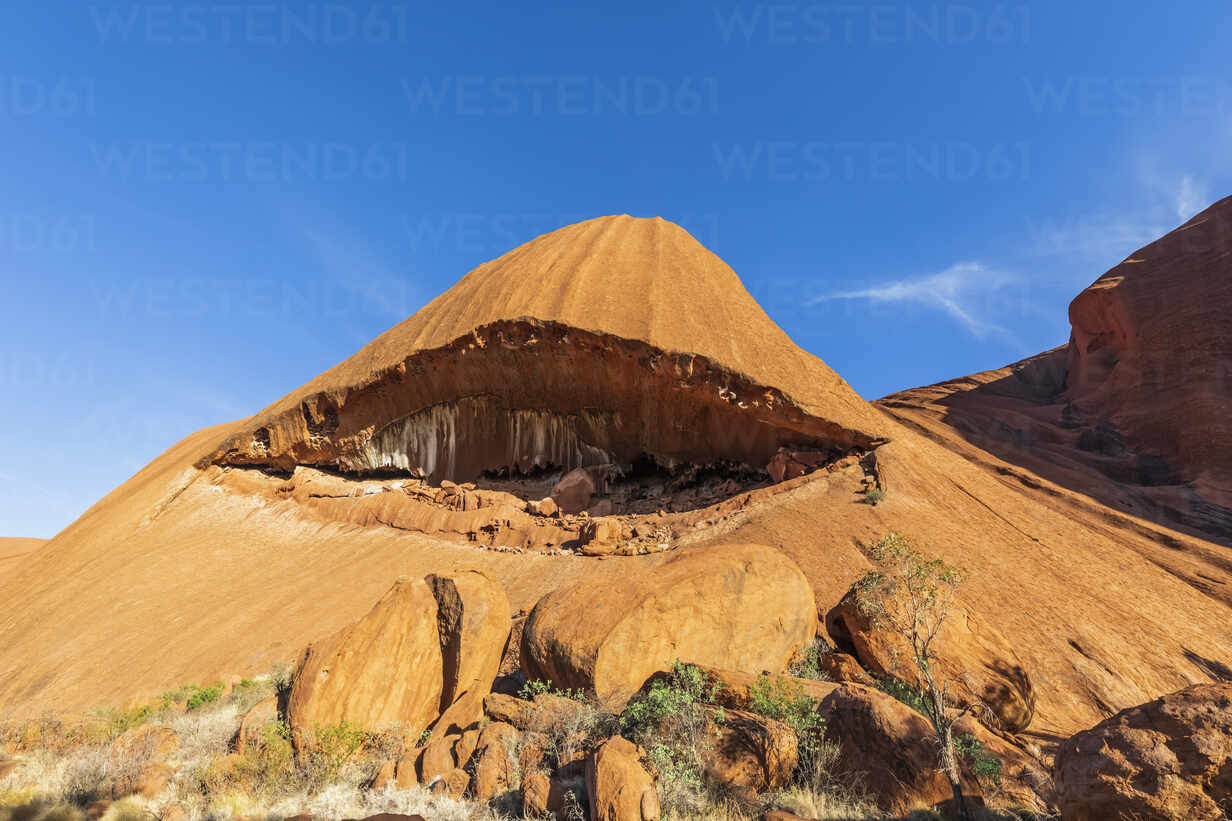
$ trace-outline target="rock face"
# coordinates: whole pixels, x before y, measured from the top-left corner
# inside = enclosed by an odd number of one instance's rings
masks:
[[[1147,484],[1176,484],[1181,477],[1192,482],[1204,500],[1228,511],[1228,533],[1232,536],[1232,365],[1232,197],[1211,206],[1181,227],[1141,249],[1099,278],[1072,301],[1069,310],[1072,332],[1068,347],[1067,397],[1081,413],[1108,422],[1133,450],[1156,457],[1153,463],[1141,462]]]
[[[781,722],[739,710],[723,710],[721,716],[712,708],[708,713],[707,734],[713,743],[703,754],[707,776],[717,782],[732,788],[757,793],[782,787],[789,783],[798,761],[797,739],[791,729]]]
[[[647,454],[663,465],[731,460],[761,471],[782,446],[833,454],[874,445],[884,424],[824,363],[796,348],[744,290],[734,272],[680,228],[659,219],[641,220],[622,215],[581,222],[538,238],[474,270],[447,293],[343,363],[262,412],[214,453],[210,462],[288,468],[304,463],[358,471],[397,469],[425,474],[436,480],[470,481],[486,470],[528,471],[549,466],[565,470],[607,464],[628,464]],[[636,309],[630,294],[642,294],[671,309],[647,311]]]
[[[1053,765],[1057,802],[1066,821],[1130,818],[1145,821],[1214,821],[1225,818],[1232,801],[1232,683],[1196,685],[1124,711],[1062,742]]]
[[[658,798],[654,781],[641,762],[638,748],[631,742],[617,735],[602,743],[588,758],[586,768],[586,781],[592,821],[656,821],[660,815]]]
[[[937,668],[952,684],[951,693],[958,704],[982,703],[989,708],[1003,727],[1015,733],[1027,729],[1034,715],[1035,693],[1026,670],[1006,638],[988,622],[963,603],[957,602],[943,624],[936,640]],[[836,637],[850,642],[863,666],[879,676],[892,675],[917,685],[922,683],[911,659],[911,648],[905,636],[874,628],[868,617],[859,610],[853,590],[827,617],[828,626]]]
[[[490,692],[512,624],[509,601],[500,585],[479,570],[469,570],[446,576],[431,575],[426,578],[436,600],[443,669],[441,708],[442,716],[436,726],[446,732],[465,729],[483,716],[483,697]]]
[[[557,590],[541,600],[530,614],[522,634],[521,659],[527,678],[548,680],[563,688],[593,689],[603,706],[619,710],[653,673],[670,668],[674,660],[738,671],[781,671],[795,651],[813,638],[816,623],[815,606],[810,586],[798,567],[779,551],[760,545],[732,544],[691,551],[665,563],[653,574],[632,574],[611,584],[595,585],[585,581]]]
[[[399,726],[412,737],[436,722],[444,711],[452,723],[476,721],[482,714],[482,697],[490,688],[509,631],[508,603],[498,586],[480,573],[464,572],[450,577],[431,576],[426,580],[400,579],[366,616],[328,639],[308,646],[294,675],[286,712],[298,747],[311,744],[315,728],[350,723],[369,730]]]
[[[883,810],[905,814],[918,805],[933,806],[952,798],[952,790],[945,776],[938,768],[936,735],[924,717],[884,693],[860,685],[848,684],[837,689],[822,701],[820,711],[827,723],[827,737],[841,745],[835,774],[861,777],[870,795]],[[978,794],[978,785],[969,779],[964,785],[968,794]]]

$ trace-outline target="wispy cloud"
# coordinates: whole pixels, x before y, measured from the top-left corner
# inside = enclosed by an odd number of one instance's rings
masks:
[[[1179,183],[1175,200],[1177,217],[1183,221],[1187,221],[1210,203],[1210,198],[1207,186],[1196,181],[1192,175],[1187,173],[1183,175]]]
[[[995,306],[989,303],[1004,302],[998,296],[1007,287],[1017,282],[1016,278],[1003,271],[992,269],[978,262],[960,262],[932,275],[896,280],[860,290],[842,291],[816,297],[808,304],[815,304],[832,300],[864,300],[875,303],[911,303],[942,311],[979,339],[993,335],[1000,336],[1016,346],[1018,342],[1007,329],[991,320],[989,316]]]

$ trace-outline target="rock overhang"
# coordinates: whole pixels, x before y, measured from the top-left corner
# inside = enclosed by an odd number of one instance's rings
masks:
[[[314,392],[280,413],[263,415],[203,461],[213,465],[257,467],[281,473],[308,465],[355,475],[412,475],[439,481],[468,482],[485,475],[520,475],[609,464],[626,468],[648,460],[665,470],[723,467],[762,472],[781,450],[814,453],[814,466],[873,448],[883,440],[812,414],[779,388],[761,383],[704,355],[666,350],[643,341],[578,328],[564,323],[524,317],[485,324],[443,346],[413,352],[347,390]]]

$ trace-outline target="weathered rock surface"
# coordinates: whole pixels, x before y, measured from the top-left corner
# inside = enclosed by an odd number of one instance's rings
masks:
[[[548,680],[563,688],[593,689],[603,706],[618,710],[655,672],[669,669],[674,660],[739,671],[780,671],[796,651],[813,638],[816,621],[812,590],[797,566],[778,551],[764,546],[735,544],[690,551],[665,563],[653,574],[631,574],[615,582],[596,585],[585,581],[557,590],[541,600],[530,614],[522,636],[521,661],[528,678]]]
[[[479,735],[474,757],[473,784],[475,797],[481,801],[488,801],[514,788],[518,775],[517,760],[514,754],[518,738],[518,731],[511,725],[495,722],[483,728]]]
[[[288,719],[298,746],[312,743],[314,729],[349,722],[370,730],[402,725],[412,737],[428,727],[439,715],[443,687],[443,664],[438,625],[438,607],[430,586],[423,580],[400,579],[364,618],[326,640],[309,646],[296,669],[288,702]]]
[[[510,604],[501,586],[479,570],[466,570],[446,576],[430,575],[426,580],[436,598],[443,671],[443,680],[440,704],[442,715],[435,725],[435,732],[461,730],[477,722],[483,715],[483,697],[490,692],[511,628]]]
[[[1029,726],[1034,715],[1035,695],[1028,673],[1009,642],[997,629],[960,601],[956,601],[938,634],[934,648],[937,654],[935,668],[951,683],[950,694],[958,704],[985,704],[1005,729],[1017,732]],[[868,616],[859,611],[853,590],[826,618],[831,633],[850,643],[863,666],[879,676],[892,675],[918,686],[923,683],[912,660],[912,651],[907,638],[891,631],[875,628]]]
[[[655,821],[660,815],[658,796],[653,779],[642,764],[639,749],[631,742],[617,735],[602,743],[586,761],[586,783],[592,821]]]
[[[708,710],[707,737],[711,745],[702,752],[707,776],[714,781],[728,787],[758,793],[788,785],[798,761],[797,740],[791,728],[778,721],[739,710],[724,709],[720,715],[714,708]]]
[[[237,752],[252,743],[259,741],[266,726],[278,718],[278,705],[276,696],[270,696],[249,708],[241,718],[240,725],[232,741],[232,746]]]
[[[1232,683],[1196,685],[1121,712],[1061,743],[1055,759],[1054,778],[1058,805],[1065,821],[1096,821],[1100,819],[1138,819],[1142,821],[1214,821],[1225,818],[1232,803]]]
[[[756,674],[702,667],[703,672],[714,689],[714,703],[729,709],[748,710],[753,688],[762,678],[762,674]],[[840,683],[800,678],[787,675],[767,675],[761,685],[769,688],[773,693],[798,694],[819,702],[840,686]]]
[[[820,711],[826,721],[828,738],[841,746],[835,774],[860,777],[870,795],[883,810],[904,814],[917,806],[933,806],[952,797],[952,790],[946,777],[939,771],[936,735],[924,717],[884,693],[860,685],[848,684],[837,689],[822,701]],[[979,785],[968,778],[963,786],[968,794],[979,794]]]

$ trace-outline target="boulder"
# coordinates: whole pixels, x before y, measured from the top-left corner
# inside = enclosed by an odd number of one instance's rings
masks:
[[[457,762],[454,756],[453,749],[460,736],[445,736],[432,741],[425,746],[419,760],[419,783],[430,784],[439,776],[459,767],[462,762]]]
[[[950,695],[957,704],[984,704],[1004,729],[1019,733],[1028,727],[1034,715],[1035,693],[1026,669],[1003,634],[960,601],[955,601],[937,636],[935,647],[937,653],[936,668],[951,683]],[[911,657],[910,644],[906,638],[892,631],[877,629],[857,605],[854,589],[827,616],[827,627],[836,638],[850,643],[863,667],[877,676],[892,675],[918,686],[922,683]]]
[[[1057,803],[1066,821],[1095,821],[1099,819],[1132,818],[1146,821],[1213,821],[1224,818],[1232,803],[1232,682],[1195,685],[1123,711],[1062,742],[1055,758],[1054,777]]]
[[[623,543],[621,523],[607,519],[593,519],[584,523],[580,530],[578,539],[583,555],[609,555],[619,550]]]
[[[821,702],[820,711],[827,724],[827,738],[839,745],[840,751],[832,772],[837,776],[861,779],[870,796],[882,810],[904,814],[920,806],[933,806],[952,797],[952,790],[946,777],[939,769],[936,735],[927,719],[888,695],[858,684],[847,684],[838,688]],[[978,783],[969,780],[963,787],[969,794],[978,794]]]
[[[436,599],[443,672],[441,702],[442,715],[435,725],[434,732],[451,732],[469,727],[483,716],[482,698],[491,690],[512,625],[509,601],[500,585],[479,570],[465,570],[447,576],[431,575],[425,578]]]
[[[565,514],[578,514],[590,506],[591,501],[597,490],[596,484],[589,472],[583,468],[576,468],[563,476],[552,489],[551,498],[555,503],[560,511]]]
[[[517,760],[514,755],[518,740],[518,731],[512,725],[496,722],[488,725],[480,732],[474,757],[473,774],[474,795],[478,800],[486,802],[513,789],[517,783],[518,773]]]
[[[277,696],[271,696],[254,705],[243,715],[232,742],[232,748],[237,751],[241,750],[250,744],[259,741],[265,727],[278,718]]]
[[[392,760],[386,760],[381,765],[377,773],[373,778],[369,786],[371,790],[376,791],[386,790],[392,785],[394,785],[396,780],[396,762]]]
[[[348,723],[372,732],[395,726],[412,738],[431,726],[436,737],[470,727],[483,716],[483,698],[492,686],[510,630],[509,603],[501,587],[480,571],[466,570],[419,580],[400,579],[365,616],[328,639],[308,646],[294,675],[286,712],[298,750],[310,742],[314,728]]]
[[[850,682],[866,684],[873,684],[871,676],[864,669],[856,658],[848,654],[839,652],[829,652],[821,655],[819,659],[819,667],[822,673],[831,680],[837,682]]]
[[[559,687],[592,690],[605,709],[620,710],[654,673],[670,669],[674,660],[744,672],[781,671],[796,651],[814,638],[816,621],[812,588],[798,567],[782,553],[770,547],[747,544],[729,544],[690,550],[660,565],[653,572],[631,573],[599,582],[585,579],[547,594],[533,609],[523,629],[520,658],[527,678],[549,680]]]
[[[113,741],[112,748],[115,753],[130,761],[147,761],[152,759],[163,760],[168,758],[179,750],[181,742],[179,735],[171,726],[143,725],[126,731]]]
[[[471,780],[470,776],[464,771],[460,769],[454,769],[439,776],[431,783],[427,785],[429,790],[433,795],[444,796],[459,800],[464,796]]]
[[[409,736],[417,736],[439,716],[443,683],[443,662],[438,629],[438,607],[431,588],[424,580],[399,579],[365,616],[328,639],[308,646],[294,674],[287,710],[297,750],[311,743],[312,734],[317,727],[351,723],[370,731],[401,724]]]
[[[472,757],[477,747],[480,731],[476,729],[472,729],[464,732],[460,735],[455,743],[453,751],[454,759],[459,767],[464,769]]]
[[[577,798],[570,795],[569,783],[559,778],[554,778],[543,772],[532,772],[522,779],[523,815],[527,818],[542,818],[549,816],[558,821],[564,821],[569,817],[570,801]]]
[[[591,821],[656,821],[660,815],[658,796],[653,778],[642,764],[640,752],[635,744],[617,735],[605,741],[595,749],[587,760],[586,771],[586,782]]]
[[[791,728],[778,721],[743,711],[722,709],[721,716],[716,707],[707,710],[707,735],[712,742],[702,753],[707,776],[714,781],[739,791],[761,792],[782,787],[789,783],[798,761],[797,739]]]
[[[404,756],[397,761],[395,767],[394,786],[399,790],[409,789],[417,786],[421,783],[418,776],[417,762],[421,751],[416,750],[409,754]]]

